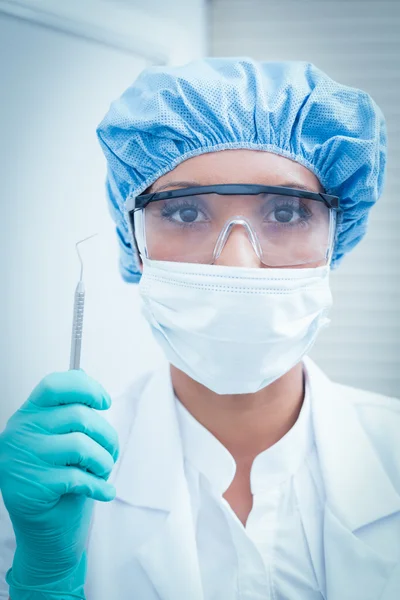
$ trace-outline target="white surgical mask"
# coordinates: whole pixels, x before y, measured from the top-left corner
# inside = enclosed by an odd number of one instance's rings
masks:
[[[329,266],[313,268],[285,269],[250,268],[158,261],[143,257],[143,273],[139,286],[139,292],[143,301],[142,311],[152,329],[155,338],[162,348],[169,362],[192,378],[218,394],[253,393],[267,386],[290,370],[312,347],[320,330],[330,322],[327,316],[332,300],[329,284]]]

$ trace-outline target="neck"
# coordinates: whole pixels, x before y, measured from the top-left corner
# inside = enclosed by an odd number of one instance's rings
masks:
[[[299,415],[304,397],[304,388],[303,367],[301,361],[283,376],[268,386],[254,393],[219,395],[194,380],[174,366],[170,365],[172,383],[176,396],[192,415],[223,444],[237,461],[253,459],[260,453],[276,443],[293,427]]]

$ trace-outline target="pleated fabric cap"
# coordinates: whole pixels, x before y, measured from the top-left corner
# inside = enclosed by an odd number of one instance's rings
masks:
[[[267,151],[295,160],[313,172],[318,178],[326,192],[340,197],[343,211],[339,219],[332,263],[334,269],[346,254],[362,239],[366,231],[369,211],[381,195],[385,176],[387,141],[385,121],[380,109],[366,92],[337,83],[311,63],[298,61],[276,62],[259,62],[249,58],[206,58],[176,67],[151,67],[144,70],[127,90],[113,103],[97,129],[98,138],[107,160],[106,192],[110,213],[115,222],[120,248],[119,268],[124,281],[135,283],[140,280],[139,260],[128,226],[127,198],[141,193],[160,177],[188,158],[205,153],[227,149],[244,148]]]

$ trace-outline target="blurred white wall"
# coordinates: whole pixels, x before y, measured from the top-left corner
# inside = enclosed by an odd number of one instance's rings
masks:
[[[332,274],[334,301],[331,327],[322,333],[311,355],[331,377],[343,383],[400,397],[400,204],[399,200],[400,178],[400,71],[399,67],[400,45],[400,1],[381,0],[212,0],[210,4],[210,54],[216,56],[250,56],[262,60],[302,60],[311,61],[341,83],[366,90],[382,108],[387,120],[389,140],[388,173],[384,195],[371,213],[369,232],[364,240],[343,262],[339,270]]]
[[[1,347],[0,379],[1,383],[0,431],[9,416],[18,408],[46,373],[68,369],[74,292],[80,269],[74,243],[96,232],[101,234],[81,246],[85,269],[86,300],[81,367],[115,396],[128,382],[162,357],[140,313],[136,286],[124,283],[119,275],[117,241],[112,220],[108,213],[104,191],[105,161],[94,132],[112,100],[131,84],[141,70],[159,59],[176,65],[203,55],[206,38],[204,0],[192,0],[190,9],[180,0],[128,2],[86,0],[63,2],[33,0],[29,2],[0,2],[0,123],[1,217],[0,221]]]

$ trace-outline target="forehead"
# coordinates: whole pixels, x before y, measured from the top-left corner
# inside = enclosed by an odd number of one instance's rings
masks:
[[[245,149],[236,149],[205,153],[182,162],[178,166],[155,181],[149,190],[153,192],[176,187],[188,187],[192,185],[209,185],[227,183],[254,183],[268,185],[285,185],[289,187],[305,188],[311,191],[324,191],[318,179],[312,172],[302,165],[285,157],[268,152]],[[186,182],[187,186],[181,184]]]

